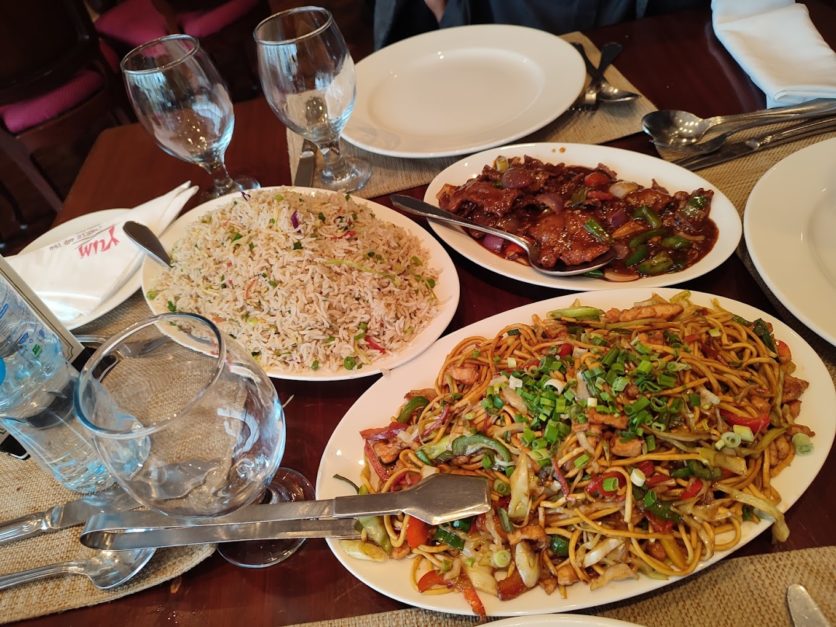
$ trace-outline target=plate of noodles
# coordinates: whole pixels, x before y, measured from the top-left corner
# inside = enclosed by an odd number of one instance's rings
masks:
[[[494,148],[463,158],[438,174],[428,186],[423,200],[468,220],[509,231],[540,243],[543,267],[584,264],[612,249],[617,257],[597,272],[572,276],[549,276],[531,268],[518,246],[490,235],[476,239],[460,228],[431,222],[430,226],[446,244],[468,259],[497,274],[534,285],[574,291],[669,286],[699,277],[720,265],[735,251],[743,232],[740,217],[733,204],[717,187],[693,172],[659,158],[613,147],[568,143],[529,143]]]
[[[432,527],[401,515],[364,520],[361,540],[328,540],[330,548],[350,572],[373,589],[405,603],[442,612],[504,616],[566,612],[615,602],[659,588],[717,562],[770,527],[779,542],[791,532],[782,516],[812,483],[828,455],[834,438],[836,397],[832,379],[818,355],[797,333],[775,318],[749,305],[709,294],[664,288],[599,291],[559,297],[498,314],[441,338],[420,357],[372,386],[350,409],[335,430],[323,454],[317,479],[317,498],[330,498],[354,492],[345,478],[369,492],[401,489],[436,471],[485,475],[491,487],[492,511],[455,524]]]
[[[152,312],[187,311],[202,314],[217,323],[220,329],[246,347],[271,377],[305,380],[334,380],[358,378],[389,370],[417,356],[441,335],[458,307],[459,283],[454,264],[442,246],[415,222],[382,205],[341,193],[304,188],[274,187],[217,198],[186,213],[169,227],[161,239],[174,264],[170,270],[147,258],[142,267],[143,294]]]

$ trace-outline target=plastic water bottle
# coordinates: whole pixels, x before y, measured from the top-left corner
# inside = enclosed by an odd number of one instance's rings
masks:
[[[113,479],[96,452],[90,436],[76,418],[73,407],[73,391],[79,374],[65,359],[58,336],[45,325],[4,276],[0,275],[0,426],[13,435],[39,464],[52,473],[58,481],[71,490],[86,493],[94,492],[113,483]]]

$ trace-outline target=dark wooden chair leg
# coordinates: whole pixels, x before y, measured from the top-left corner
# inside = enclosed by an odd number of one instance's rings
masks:
[[[4,130],[0,130],[0,147],[22,171],[38,192],[46,201],[52,210],[57,214],[63,208],[63,201],[39,168],[23,145],[7,134]]]

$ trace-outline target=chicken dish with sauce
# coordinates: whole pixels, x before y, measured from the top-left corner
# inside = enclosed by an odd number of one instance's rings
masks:
[[[709,252],[717,240],[718,229],[709,216],[714,191],[703,189],[669,192],[654,180],[650,187],[619,179],[617,173],[601,163],[595,169],[577,165],[549,164],[529,156],[509,158],[500,156],[478,176],[459,186],[447,184],[438,192],[439,207],[476,224],[498,228],[525,238],[540,245],[538,262],[547,269],[562,264],[573,266],[589,262],[612,250],[616,258],[601,271],[593,271],[610,280],[625,281],[682,270],[694,264]],[[507,259],[526,263],[525,252],[517,245],[500,238],[471,231],[470,235],[490,250]]]

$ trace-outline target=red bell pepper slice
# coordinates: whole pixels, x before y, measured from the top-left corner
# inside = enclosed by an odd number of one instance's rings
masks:
[[[567,342],[562,344],[559,348],[557,353],[559,357],[565,357],[571,355],[574,349],[573,343]]]
[[[662,473],[655,473],[649,476],[646,476],[646,481],[645,485],[648,487],[653,487],[672,478]]]
[[[385,353],[386,349],[375,341],[370,335],[366,334],[364,338],[367,345],[372,349],[377,351],[381,353]]]
[[[600,498],[609,498],[617,496],[618,490],[626,485],[626,479],[619,473],[611,472],[598,475],[592,478],[585,488],[586,493],[592,496]],[[617,488],[614,490],[606,490],[603,485],[605,479],[615,478],[617,482]]]
[[[755,417],[743,416],[721,409],[720,413],[724,420],[730,424],[749,427],[753,434],[757,434],[769,428],[770,422],[769,416],[766,412]]]
[[[702,480],[698,478],[694,478],[685,489],[681,495],[680,499],[687,499],[695,497],[699,493],[703,486]]]
[[[450,587],[450,584],[438,571],[432,570],[424,574],[417,583],[418,588],[421,593],[425,592],[431,588],[441,586]]]
[[[477,593],[475,588],[467,575],[463,571],[459,576],[456,582],[456,588],[463,593],[465,598],[476,615],[482,617],[486,616],[486,612],[483,604]]]
[[[654,532],[661,533],[670,533],[673,528],[673,521],[664,519],[646,511],[644,513],[650,524],[650,525]]]
[[[514,260],[522,256],[526,256],[526,251],[518,245],[511,242],[506,242],[503,249],[503,257],[509,260]]]
[[[409,547],[413,549],[430,542],[430,526],[426,523],[411,516],[407,519],[406,538]]]

